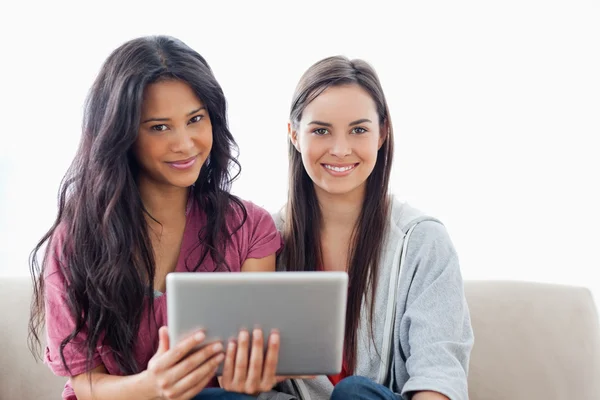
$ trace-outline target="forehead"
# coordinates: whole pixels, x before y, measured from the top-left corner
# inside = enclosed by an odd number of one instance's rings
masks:
[[[363,118],[368,118],[373,121],[377,121],[377,112],[376,105],[370,94],[360,86],[356,84],[351,85],[333,86],[328,88],[307,105],[302,114],[302,122],[309,122],[313,120],[317,120],[327,122],[348,122]]]
[[[189,112],[193,109],[203,105],[201,101],[189,85],[183,81],[177,80],[164,80],[147,85],[144,91],[142,110],[143,114],[153,114],[157,113],[165,115],[175,115]]]

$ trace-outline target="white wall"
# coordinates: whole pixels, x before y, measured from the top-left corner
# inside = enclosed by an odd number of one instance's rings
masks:
[[[261,2],[162,2],[116,2],[93,6],[55,2],[24,3],[13,1],[3,9],[1,74],[0,221],[0,274],[27,274],[27,254],[55,217],[57,187],[78,143],[83,99],[103,60],[119,44],[138,35],[165,33],[179,37],[207,57],[224,89],[230,105],[230,126],[241,147],[242,176],[233,187],[237,193],[273,211],[284,203],[286,194],[286,126],[289,103],[296,81],[308,66],[322,57],[337,54],[364,58],[377,67],[393,114],[397,148],[392,189],[412,204],[444,220],[460,253],[465,279],[522,279],[589,286],[600,299],[600,283],[595,277],[600,265],[600,211],[598,137],[600,126],[600,7],[596,1],[558,1],[512,0],[499,2],[468,1],[402,2],[394,9],[382,2]]]

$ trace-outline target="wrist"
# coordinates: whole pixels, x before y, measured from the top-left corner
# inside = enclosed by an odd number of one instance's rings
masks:
[[[140,389],[140,397],[144,399],[157,400],[162,399],[162,394],[158,390],[157,386],[146,369],[136,375],[138,386]]]

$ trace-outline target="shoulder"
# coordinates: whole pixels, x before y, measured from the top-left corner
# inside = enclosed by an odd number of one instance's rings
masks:
[[[416,251],[420,249],[425,249],[438,252],[442,250],[450,250],[453,246],[451,239],[445,226],[440,222],[436,220],[424,220],[415,225],[408,242],[407,252]]]
[[[419,264],[427,263],[431,269],[441,268],[456,257],[455,249],[448,232],[443,223],[438,219],[408,204],[391,197],[390,228],[388,239],[388,247],[406,246],[406,265],[415,267]],[[405,238],[410,230],[410,237]]]
[[[406,244],[405,266],[407,274],[412,277],[412,290],[417,292],[437,282],[447,282],[443,284],[459,288],[461,284],[461,278],[459,258],[453,243],[445,226],[434,220],[424,220],[415,226]]]
[[[46,298],[53,294],[56,295],[61,294],[67,284],[67,275],[68,267],[66,249],[69,245],[66,240],[68,231],[68,225],[64,222],[59,224],[49,237],[43,258],[43,266],[42,271],[44,282],[46,288]]]
[[[239,199],[244,208],[246,213],[246,218],[242,226],[243,228],[238,231],[243,236],[243,240],[248,246],[248,252],[244,258],[262,258],[277,252],[281,249],[282,243],[280,234],[277,230],[271,214],[264,208],[250,201]]]
[[[264,207],[260,206],[253,202],[248,200],[243,199],[239,199],[240,203],[242,204],[245,209],[248,220],[252,222],[258,221],[266,219],[272,221],[271,215]]]
[[[252,223],[266,218],[268,219],[272,219],[270,213],[260,206],[250,201],[234,196],[230,196],[228,206],[225,210],[225,217],[228,223],[241,224]],[[201,216],[202,212],[197,215]]]
[[[443,223],[437,218],[420,210],[406,202],[401,201],[394,196],[390,196],[391,198],[390,205],[391,209],[390,216],[391,229],[400,239],[404,239],[408,232],[413,228],[407,243],[407,256],[411,253],[436,250],[437,251],[444,249],[448,250],[453,248],[451,240],[447,230]],[[395,240],[392,242],[403,242],[404,240]]]
[[[272,215],[264,208],[251,201],[239,198],[234,198],[236,199],[231,201],[231,205],[229,210],[230,214],[228,218],[230,221],[234,221],[238,224],[242,224],[247,229],[254,230],[258,229],[263,230],[276,230]]]
[[[426,213],[404,201],[402,201],[394,195],[390,195],[390,224],[392,229],[396,229],[406,234],[411,227],[424,221],[435,221],[441,224],[441,222],[436,218]]]

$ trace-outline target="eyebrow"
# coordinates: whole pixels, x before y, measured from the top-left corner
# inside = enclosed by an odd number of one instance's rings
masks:
[[[169,118],[150,118],[143,121],[142,124],[144,124],[148,122],[161,122],[168,121],[171,119]],[[187,114],[187,116],[191,116],[191,115],[196,113],[207,108],[204,106],[202,106],[192,111]]]
[[[324,122],[322,121],[315,120],[310,122],[309,121],[308,125],[319,125],[328,127],[332,127],[331,123]],[[372,121],[366,118],[364,118],[349,123],[348,126],[352,126],[360,124],[365,123],[365,122],[372,123]]]

